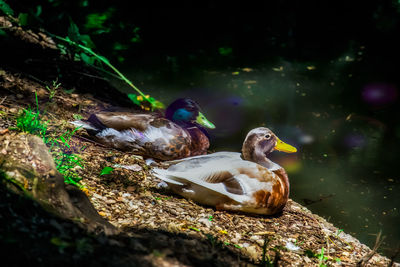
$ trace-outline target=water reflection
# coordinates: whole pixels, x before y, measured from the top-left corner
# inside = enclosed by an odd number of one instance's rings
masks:
[[[370,105],[374,107],[377,107],[382,108],[388,105],[392,104],[397,100],[398,92],[396,86],[392,84],[382,83],[373,83],[365,86],[362,91],[362,97],[365,102]]]
[[[393,109],[398,100],[398,88],[391,83],[369,82],[369,74],[357,69],[360,65],[352,65],[362,59],[352,60],[348,55],[326,63],[292,63],[284,61],[270,65],[266,64],[237,69],[211,70],[203,70],[177,75],[166,83],[163,79],[154,76],[150,79],[143,78],[143,85],[151,94],[156,95],[167,103],[178,97],[187,96],[197,100],[202,106],[207,117],[214,122],[217,128],[211,132],[211,150],[216,151],[226,150],[233,151],[240,151],[243,139],[249,129],[265,125],[278,134],[282,140],[297,147],[299,152],[289,155],[273,151],[271,158],[283,166],[289,174],[291,182],[291,197],[346,231],[353,234],[368,245],[373,246],[376,234],[381,230],[386,237],[382,249],[396,247],[400,238],[400,226],[399,199],[400,181],[397,169],[397,153],[400,148],[396,138],[400,137],[400,126],[394,124],[391,115],[396,114]],[[140,78],[135,71],[136,80]]]

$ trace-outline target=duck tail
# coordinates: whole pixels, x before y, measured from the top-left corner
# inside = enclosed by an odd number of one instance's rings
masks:
[[[107,128],[108,127],[105,127],[103,123],[99,120],[95,114],[93,114],[86,120],[81,120],[71,121],[70,123],[78,127],[81,127],[87,130],[91,133],[89,134],[95,134]]]
[[[155,176],[160,179],[168,183],[182,186],[184,184],[180,182],[179,182],[174,179],[176,177],[169,175],[169,174],[168,170],[161,169],[155,168],[153,170],[154,177]]]
[[[77,127],[81,127],[87,130],[92,130],[97,132],[98,130],[98,129],[94,127],[88,122],[83,121],[79,120],[74,121],[68,122],[76,126]]]

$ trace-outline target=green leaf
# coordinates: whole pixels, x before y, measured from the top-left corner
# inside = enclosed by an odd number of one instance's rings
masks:
[[[96,47],[94,43],[91,39],[89,35],[85,34],[81,35],[80,36],[80,40],[84,45],[85,46],[88,48],[94,48]]]
[[[109,14],[105,13],[102,14],[98,13],[93,13],[86,16],[86,23],[84,26],[86,30],[93,29],[100,29],[104,28],[104,25],[103,25],[108,18],[109,18]]]
[[[137,101],[137,96],[134,94],[127,94],[128,98],[135,104],[140,106],[141,104],[141,103],[138,99]]]
[[[80,57],[82,61],[90,65],[94,65],[95,61],[96,63],[96,58],[92,56],[87,55],[86,53],[82,52],[81,54],[80,52]]]
[[[228,56],[228,55],[232,54],[233,50],[231,47],[220,47],[218,50],[220,54],[220,55],[224,56]]]
[[[5,1],[1,0],[0,1],[0,11],[1,11],[7,15],[12,16],[14,15],[14,11],[11,8]]]
[[[38,5],[36,8],[35,16],[38,17],[40,16],[42,12],[42,8],[41,5]]]
[[[18,16],[18,20],[20,25],[23,26],[29,25],[28,24],[28,14],[26,13],[20,13]]]
[[[68,143],[64,138],[62,135],[60,138],[63,143],[69,148],[70,148],[69,144]]]
[[[84,117],[80,114],[73,114],[73,118],[76,120],[80,120]]]
[[[102,61],[107,64],[110,64],[109,60],[103,56],[98,55],[98,58]]]
[[[106,166],[108,167],[104,167],[100,174],[100,176],[103,175],[110,174],[113,170],[114,172],[114,168],[110,167]]]
[[[67,36],[70,40],[74,42],[79,43],[80,41],[81,40],[78,26],[71,20],[70,23],[70,25],[68,29],[68,36]]]
[[[309,250],[305,250],[304,253],[307,257],[312,258],[317,257],[317,256],[313,251]]]
[[[131,38],[130,41],[130,42],[134,43],[138,43],[142,41],[141,40],[140,36],[135,36]]]
[[[61,239],[62,238],[56,237],[52,237],[54,238],[51,238],[50,242],[55,245],[62,248],[65,248],[71,245],[72,244],[68,242]]]
[[[156,100],[153,102],[152,101],[152,105],[153,109],[162,109],[166,106],[161,102]]]
[[[120,42],[115,42],[113,45],[113,49],[118,51],[125,50],[129,49],[129,46],[124,44],[118,43]]]
[[[85,7],[89,6],[89,1],[88,0],[85,0],[81,1],[80,5],[83,7]]]

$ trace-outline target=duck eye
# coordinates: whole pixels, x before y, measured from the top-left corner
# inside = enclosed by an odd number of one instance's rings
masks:
[[[266,134],[265,137],[267,140],[271,138],[271,135],[270,134]]]

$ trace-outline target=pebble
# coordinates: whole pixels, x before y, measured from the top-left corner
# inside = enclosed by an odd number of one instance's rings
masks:
[[[204,225],[209,228],[212,226],[212,222],[208,219],[206,218],[202,218],[197,221],[201,223]]]
[[[134,192],[135,191],[135,187],[133,186],[129,186],[125,189],[129,192]]]
[[[250,256],[254,259],[257,259],[258,257],[258,255],[257,250],[255,246],[250,246],[245,248],[249,255]]]
[[[251,240],[256,241],[260,239],[260,236],[259,236],[253,235],[255,236],[251,236],[250,239]]]
[[[109,199],[105,200],[105,203],[108,204],[115,204],[116,202],[116,201],[112,199]]]
[[[99,199],[103,199],[103,196],[100,195],[96,193],[93,193],[92,197]]]
[[[248,243],[244,243],[240,245],[242,246],[240,247],[246,248],[250,246],[250,244]]]

